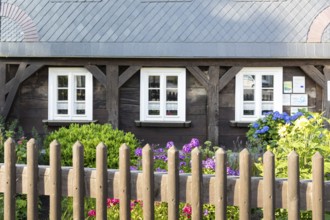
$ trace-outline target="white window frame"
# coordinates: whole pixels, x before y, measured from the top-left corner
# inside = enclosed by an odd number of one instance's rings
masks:
[[[185,122],[186,118],[186,68],[141,68],[140,75],[141,73],[140,82],[140,121],[151,122]],[[166,115],[166,76],[178,76],[178,115],[174,116],[170,116]],[[148,92],[149,83],[148,82],[149,76],[160,76],[160,115],[158,116],[152,115],[148,115],[148,101],[149,91]]]
[[[273,111],[277,111],[282,112],[283,107],[282,103],[283,71],[283,67],[245,67],[236,75],[235,94],[235,121],[242,121],[251,122],[256,120],[262,116],[261,111],[262,96],[261,92],[262,86],[262,82],[261,75],[274,75],[274,97],[273,104],[274,108]],[[255,115],[243,115],[243,83],[244,75],[256,75],[255,100],[256,104],[255,111]]]
[[[83,68],[75,67],[61,67],[57,68],[49,68],[48,87],[48,120],[73,121],[89,121],[93,119],[93,77],[91,73],[87,69]],[[57,114],[57,100],[58,96],[57,95],[58,89],[57,85],[58,85],[57,81],[59,75],[68,76],[68,114],[65,115],[61,114]],[[74,77],[79,75],[85,76],[85,114],[74,114],[74,109],[75,95],[74,88],[75,88],[74,84],[75,82]]]

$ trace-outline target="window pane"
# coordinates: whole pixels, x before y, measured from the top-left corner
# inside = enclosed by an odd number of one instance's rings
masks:
[[[85,88],[85,76],[76,76],[76,87],[79,88]]]
[[[149,88],[159,88],[160,86],[160,76],[149,76]]]
[[[68,89],[58,89],[58,100],[60,101],[64,100],[64,101],[68,100]]]
[[[273,103],[262,103],[262,113],[261,111],[262,115],[264,115],[268,113],[273,112]]]
[[[247,101],[254,101],[254,90],[252,89],[244,89],[244,99],[242,100]]]
[[[254,89],[255,85],[255,76],[253,75],[244,75],[243,81],[243,85],[244,89]]]
[[[80,103],[75,103],[76,114],[80,115],[84,115],[85,113],[85,103],[83,102],[78,102]]]
[[[148,114],[151,115],[160,115],[160,106],[159,102],[155,103],[149,103],[148,106]]]
[[[166,96],[166,101],[178,101],[177,96],[177,89],[167,89]]]
[[[147,100],[152,101],[159,101],[160,99],[160,90],[158,89],[151,89],[153,90],[149,90],[149,99]]]
[[[262,101],[273,101],[273,89],[263,89],[262,92]]]
[[[68,113],[68,103],[66,102],[58,102],[57,105],[57,114],[63,114],[67,115]]]
[[[77,89],[76,96],[76,100],[79,101],[84,101],[85,99],[85,89]]]
[[[178,104],[176,103],[167,103],[166,106],[166,115],[174,115],[174,116],[178,115]]]
[[[57,76],[58,80],[58,85],[59,89],[61,87],[68,87],[68,76]]]
[[[265,88],[270,88],[274,87],[274,76],[272,75],[263,75],[262,78],[262,87]]]
[[[167,76],[166,79],[167,79],[166,83],[167,81],[166,86],[168,88],[177,88],[178,86],[178,77],[176,76]]]
[[[254,115],[255,109],[255,103],[253,102],[251,103],[244,103],[243,106],[243,115]]]

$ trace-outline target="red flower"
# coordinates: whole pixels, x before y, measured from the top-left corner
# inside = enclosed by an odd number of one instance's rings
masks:
[[[187,218],[190,218],[192,213],[192,207],[188,204],[186,204],[182,210],[185,216],[186,214]]]
[[[91,217],[95,217],[96,215],[96,211],[95,210],[91,210],[88,212],[88,216]]]

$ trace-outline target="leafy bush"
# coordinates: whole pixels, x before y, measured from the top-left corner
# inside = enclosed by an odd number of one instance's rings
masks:
[[[304,112],[298,112],[290,117],[286,112],[282,113],[277,112],[270,113],[254,122],[249,125],[249,129],[246,135],[249,142],[252,148],[260,148],[264,151],[268,145],[272,148],[276,147],[280,138],[278,132],[279,128],[283,126],[283,125],[287,125],[287,129],[290,130],[293,122],[303,115],[307,115],[310,113]]]
[[[110,124],[93,124],[84,125],[72,124],[67,128],[63,127],[58,130],[51,133],[45,138],[44,144],[47,148],[47,155],[49,155],[49,146],[52,141],[56,139],[61,145],[61,159],[62,165],[67,166],[72,166],[72,147],[78,139],[84,146],[84,167],[95,167],[96,157],[96,147],[101,141],[107,146],[108,154],[107,160],[109,168],[118,168],[119,158],[119,149],[122,143],[126,143],[130,147],[131,151],[131,158],[134,162],[135,159],[134,150],[139,144],[138,139],[130,132],[126,133],[123,131],[117,129],[113,129]]]
[[[322,114],[316,113],[307,113],[308,116],[304,115],[301,116],[296,120],[288,124],[284,124],[278,128],[278,132],[279,140],[276,148],[269,148],[274,154],[276,158],[276,168],[275,173],[276,177],[287,177],[288,160],[287,157],[291,151],[295,150],[299,156],[300,178],[307,179],[311,179],[312,163],[312,156],[318,151],[323,155],[325,163],[325,173],[330,173],[330,131],[323,125],[330,123],[329,119],[322,116]],[[256,165],[259,170],[262,171],[262,163],[257,163]]]

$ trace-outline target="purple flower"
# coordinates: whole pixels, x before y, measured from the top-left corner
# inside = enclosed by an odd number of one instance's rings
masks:
[[[179,172],[180,173],[184,173],[184,171],[180,169]]]
[[[204,167],[202,168],[209,169],[215,170],[215,163],[213,159],[209,158],[206,158],[208,159],[202,161],[202,165]]]
[[[185,166],[186,166],[186,162],[183,161],[179,163],[179,165],[180,167]]]
[[[169,141],[168,143],[167,141],[166,148],[168,149],[172,147],[173,145],[174,147],[174,142],[173,141]]]
[[[200,145],[199,140],[196,138],[192,138],[190,142],[190,144],[192,148],[197,147],[201,146]]]
[[[182,149],[184,153],[188,154],[189,153],[192,151],[192,147],[191,144],[186,144],[182,147],[184,148]]]
[[[135,155],[139,157],[143,156],[142,155],[142,148],[137,148],[135,151]]]
[[[159,167],[157,167],[156,170],[156,172],[166,172],[168,171]]]
[[[181,160],[185,160],[186,159],[186,155],[180,151],[179,156],[180,161]]]
[[[130,170],[137,170],[137,167],[135,166],[130,166]]]
[[[205,209],[203,213],[204,216],[208,216],[209,212],[208,209]]]
[[[231,176],[239,176],[239,172],[237,169],[237,171],[232,169],[229,167],[227,167],[227,174]]]

